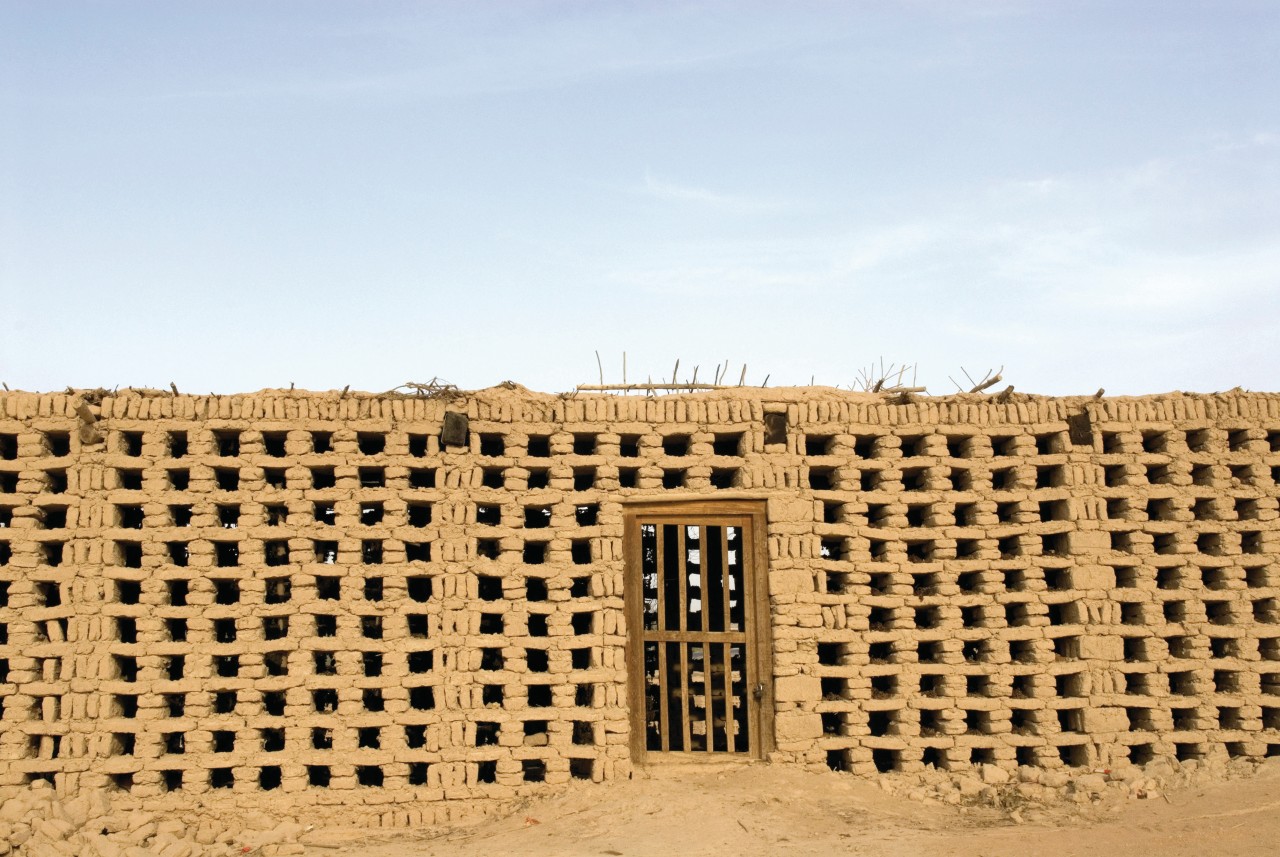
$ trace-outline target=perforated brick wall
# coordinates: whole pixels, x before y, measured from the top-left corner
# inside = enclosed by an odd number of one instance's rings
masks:
[[[325,807],[331,819],[392,825],[428,822],[562,781],[624,777],[631,769],[626,684],[622,535],[624,502],[699,497],[766,498],[778,761],[864,772],[973,764],[1079,766],[1130,758],[1280,755],[1280,396],[1167,396],[1134,400],[1030,399],[1004,404],[976,396],[891,406],[885,398],[820,389],[740,390],[662,398],[556,397],[497,387],[451,400],[279,392],[221,398],[127,392],[86,405],[79,395],[0,394],[0,782],[48,778],[62,791],[108,781],[124,799],[159,807]],[[458,446],[441,445],[446,412],[470,418]]]

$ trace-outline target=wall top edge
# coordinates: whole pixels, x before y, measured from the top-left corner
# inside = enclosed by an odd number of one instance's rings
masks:
[[[782,402],[835,401],[863,404],[905,405],[901,392],[868,393],[827,386],[725,387],[709,390],[673,392],[651,395],[641,393],[587,392],[546,393],[532,390],[510,382],[486,388],[424,395],[391,391],[385,392],[267,388],[251,392],[195,394],[180,393],[152,388],[82,389],[67,388],[61,391],[0,390],[0,401],[17,397],[35,396],[98,403],[114,399],[153,398],[200,401],[263,399],[334,402],[352,400],[461,402],[466,400],[540,402],[570,401],[663,400],[707,401],[730,400]],[[1280,400],[1280,392],[1235,389],[1208,393],[1177,391],[1126,396],[1100,396],[1092,395],[1060,396],[1019,392],[1003,397],[995,390],[982,393],[931,394],[911,394],[906,398],[913,404],[977,404],[1043,402],[1082,404],[1105,402],[1148,402],[1166,400]]]
[[[748,419],[758,418],[763,410],[791,409],[798,421],[890,423],[894,424],[991,422],[1002,423],[1058,422],[1073,414],[1089,413],[1094,420],[1129,422],[1280,418],[1280,392],[1257,392],[1240,389],[1212,393],[1170,392],[1133,396],[1053,396],[1024,393],[930,395],[858,392],[829,387],[733,387],[656,395],[587,392],[552,394],[532,391],[510,381],[481,390],[447,390],[428,395],[394,392],[374,393],[344,390],[266,389],[248,393],[195,395],[155,389],[123,388],[112,391],[69,388],[60,392],[0,391],[0,419],[70,418],[86,405],[97,419],[286,420],[305,418],[342,420],[387,419],[411,421],[438,420],[447,410],[467,413],[474,419],[506,421],[539,420],[586,422],[662,422],[717,421],[713,414],[732,412]]]

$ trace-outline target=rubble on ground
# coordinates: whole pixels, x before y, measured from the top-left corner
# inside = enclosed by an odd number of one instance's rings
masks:
[[[299,839],[308,829],[290,820],[274,819],[262,813],[245,813],[237,829],[193,815],[169,816],[146,811],[113,809],[109,791],[89,788],[72,797],[58,796],[46,780],[36,780],[28,787],[0,787],[0,854],[4,857],[233,857],[284,857],[306,853]]]
[[[1120,810],[1130,800],[1166,798],[1169,793],[1217,782],[1257,776],[1280,777],[1280,756],[1256,762],[1244,758],[1178,761],[1161,757],[1143,766],[1124,763],[1107,768],[1059,769],[1020,767],[1013,772],[990,764],[963,771],[951,771],[930,767],[918,773],[883,774],[878,783],[888,793],[933,805],[944,804],[960,807],[997,810],[1013,822],[1035,821],[1047,811],[1066,806],[1091,807],[1103,812]]]
[[[113,806],[109,790],[87,789],[72,797],[59,796],[45,780],[36,780],[28,787],[0,787],[0,857],[258,857],[283,857],[306,854],[305,841],[324,833],[293,821],[254,811],[237,815],[235,827],[198,813],[182,817]],[[884,792],[930,805],[951,805],[963,813],[979,813],[1017,823],[1041,821],[1058,810],[1091,809],[1101,814],[1121,810],[1129,801],[1167,798],[1169,794],[1226,780],[1256,777],[1280,778],[1280,756],[1254,762],[1246,759],[1194,761],[1156,760],[1144,766],[1124,764],[1107,768],[1057,769],[1022,767],[1013,772],[993,765],[983,765],[960,772],[930,767],[920,772],[883,774],[877,781]]]

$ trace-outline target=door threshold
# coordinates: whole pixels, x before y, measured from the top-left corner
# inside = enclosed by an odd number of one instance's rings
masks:
[[[755,764],[765,764],[764,760],[754,758],[746,753],[669,752],[655,752],[646,755],[643,761],[636,766],[640,770],[667,770],[683,768],[696,768],[702,770],[719,767],[728,768],[739,768]]]

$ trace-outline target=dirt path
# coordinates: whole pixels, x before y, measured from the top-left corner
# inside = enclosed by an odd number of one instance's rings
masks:
[[[532,802],[511,815],[476,825],[438,830],[432,835],[416,832],[372,836],[362,831],[329,831],[313,833],[306,857],[353,853],[371,857],[491,857],[515,853],[527,857],[654,857],[679,854],[683,857],[798,854],[864,855],[868,857],[1010,857],[1033,854],[1043,857],[1119,857],[1132,854],[1159,857],[1245,857],[1280,854],[1280,777],[1227,782],[1172,794],[1166,799],[1126,801],[1113,807],[1064,805],[1032,816],[1036,820],[1018,825],[990,809],[927,805],[885,793],[874,783],[839,774],[810,774],[790,769],[758,766],[727,771],[668,771],[609,785],[572,787],[560,795]]]

